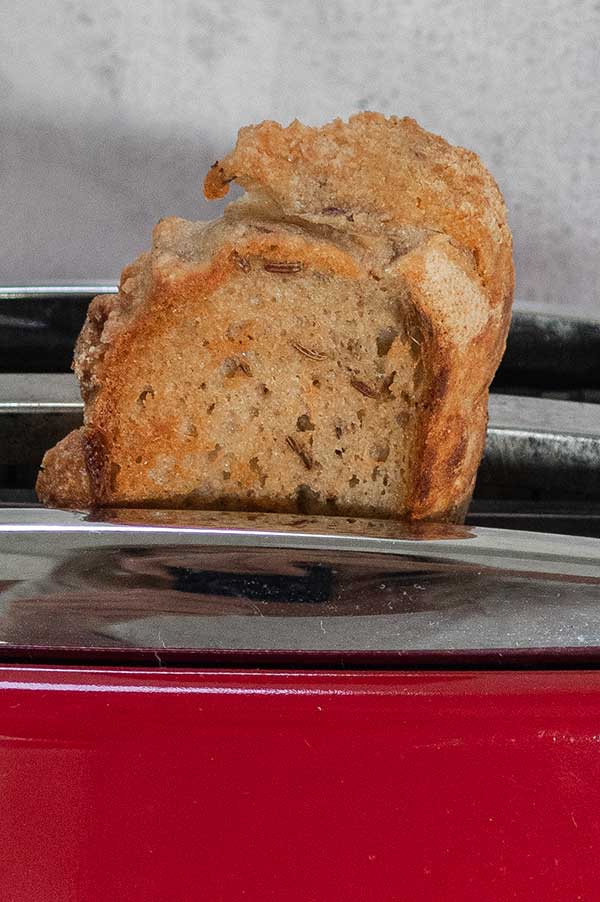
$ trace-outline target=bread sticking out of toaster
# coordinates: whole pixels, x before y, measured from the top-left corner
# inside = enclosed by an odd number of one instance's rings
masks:
[[[211,168],[204,183],[207,198],[222,197],[234,180],[247,191],[217,221],[195,223],[169,217],[155,226],[152,249],[123,271],[118,294],[94,299],[76,347],[74,366],[85,403],[84,425],[46,453],[36,488],[43,503],[61,506],[157,507],[253,510],[460,521],[468,506],[485,440],[489,386],[504,350],[514,289],[511,241],[504,202],[496,184],[477,156],[421,129],[415,121],[364,113],[317,128],[268,122],[241,129],[235,149]]]

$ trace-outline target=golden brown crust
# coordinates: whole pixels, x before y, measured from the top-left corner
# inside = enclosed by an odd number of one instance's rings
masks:
[[[174,322],[203,321],[212,337],[208,361],[227,355],[228,341],[214,340],[214,332],[226,327],[208,301],[226,286],[234,284],[256,258],[276,273],[312,272],[399,298],[414,356],[414,404],[408,484],[399,488],[395,514],[418,519],[461,520],[468,505],[485,439],[488,388],[504,348],[509,321],[513,279],[511,243],[503,200],[493,180],[476,156],[424,131],[414,122],[367,113],[314,130],[294,123],[286,129],[269,122],[241,130],[236,149],[212,168],[204,186],[208,197],[222,196],[234,176],[251,194],[228,208],[223,220],[210,224],[165,219],[154,229],[153,248],[124,270],[118,296],[94,300],[76,349],[75,365],[85,403],[85,429],[71,435],[46,455],[36,490],[43,502],[65,506],[227,506],[245,504],[224,490],[222,495],[189,492],[188,437],[181,435],[181,411],[172,404],[158,409],[151,386],[141,391],[137,404],[153,406],[152,418],[141,419],[130,413],[132,387],[150,360],[161,357],[153,372],[161,384],[169,381],[169,354],[178,355],[178,346],[164,346]],[[252,495],[251,509],[283,511],[298,510],[298,501],[256,489],[257,474],[250,463],[238,460],[231,475]],[[207,421],[193,439],[197,454],[210,454],[214,441]],[[166,489],[156,495],[147,474],[159,471],[168,453],[170,460]],[[398,338],[389,351],[399,375],[407,365],[406,348]],[[300,445],[293,464],[300,470],[313,466]],[[390,516],[389,508],[356,508],[362,514]],[[369,396],[373,389],[356,378],[357,390]]]
[[[83,427],[70,433],[55,446],[46,452],[38,478],[36,488],[37,494],[44,503],[51,505],[84,508],[90,507],[94,501],[87,469],[83,442],[85,431]]]
[[[235,149],[211,168],[205,180],[206,198],[223,197],[233,180],[287,216],[304,216],[335,222],[336,226],[359,231],[399,224],[440,231],[471,252],[492,305],[503,305],[512,294],[513,278],[511,237],[506,218],[506,210],[496,183],[477,155],[424,130],[411,118],[385,117],[379,113],[365,112],[351,117],[347,124],[339,119],[320,128],[309,128],[296,121],[286,128],[271,120],[241,129]]]
[[[415,519],[438,519],[471,496],[478,466],[484,449],[487,420],[488,390],[504,347],[507,324],[503,309],[491,308],[477,278],[462,253],[444,236],[436,236],[398,262],[398,270],[406,281],[418,320],[424,371],[424,389],[419,398],[419,412],[412,463],[411,488],[408,508]]]

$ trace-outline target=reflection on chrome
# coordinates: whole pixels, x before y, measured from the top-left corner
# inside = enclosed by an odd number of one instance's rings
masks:
[[[183,511],[104,511],[92,514],[33,509],[0,509],[0,641],[7,646],[229,650],[347,652],[600,647],[600,540],[464,527],[304,516]]]

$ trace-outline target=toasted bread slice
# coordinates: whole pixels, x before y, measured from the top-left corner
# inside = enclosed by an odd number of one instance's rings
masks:
[[[85,425],[46,454],[36,490],[44,502],[61,506],[185,507],[461,520],[469,501],[485,438],[488,388],[505,346],[513,289],[511,239],[500,191],[477,157],[422,130],[416,123],[367,113],[317,129],[268,123],[241,130],[235,150],[212,168],[204,184],[207,197],[222,196],[234,178],[248,191],[241,200],[229,205],[222,219],[208,224],[165,219],[155,228],[152,250],[123,271],[118,296],[94,299],[76,349],[75,365],[85,403]]]

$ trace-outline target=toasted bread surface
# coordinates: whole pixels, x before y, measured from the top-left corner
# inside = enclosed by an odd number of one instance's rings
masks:
[[[64,506],[188,507],[460,520],[468,504],[485,439],[488,388],[503,351],[509,321],[513,279],[511,241],[503,201],[495,183],[477,157],[426,132],[413,122],[367,113],[317,129],[266,123],[241,130],[236,149],[210,170],[204,188],[208,197],[221,196],[236,178],[248,193],[228,206],[223,219],[207,224],[167,218],[155,227],[152,249],[123,271],[118,295],[93,301],[76,349],[74,365],[85,402],[85,426],[47,454],[37,488],[42,501]]]

